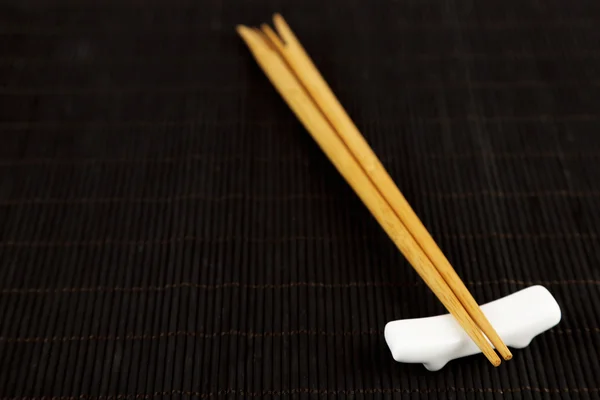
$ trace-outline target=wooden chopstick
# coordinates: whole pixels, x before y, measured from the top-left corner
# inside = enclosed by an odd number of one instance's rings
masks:
[[[501,363],[500,359],[474,321],[463,307],[461,303],[410,233],[402,223],[394,211],[369,178],[363,169],[297,78],[277,51],[278,44],[270,42],[266,36],[245,26],[238,26],[237,30],[251,51],[254,57],[274,86],[336,168],[350,185],[385,231],[423,280],[495,367]]]
[[[440,273],[457,296],[467,311],[506,361],[513,357],[510,351],[491,324],[465,285],[394,182],[342,106],[327,83],[318,70],[289,26],[281,15],[275,14],[273,20],[280,37],[266,24],[261,25],[263,30],[292,69],[309,94],[362,166],[365,171]]]

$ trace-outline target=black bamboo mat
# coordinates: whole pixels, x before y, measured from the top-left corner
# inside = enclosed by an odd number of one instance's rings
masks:
[[[600,252],[598,244],[600,181],[600,3],[592,0],[575,2],[526,0],[400,1],[116,0],[1,1],[0,14],[0,399],[98,400],[256,398],[598,399],[600,387]],[[536,283],[548,287],[564,311],[562,322],[496,370],[480,355],[452,362],[438,373],[393,361],[381,333],[387,321],[444,312],[273,89],[234,30],[235,23],[265,23],[274,11],[282,12],[405,195],[480,302],[487,302]]]

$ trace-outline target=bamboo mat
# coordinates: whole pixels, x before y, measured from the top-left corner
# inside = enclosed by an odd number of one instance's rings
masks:
[[[523,0],[404,1],[114,0],[0,1],[0,399],[110,400],[236,398],[587,399],[600,397],[600,254],[598,226],[600,222],[600,3]],[[535,283],[548,287],[564,311],[562,322],[496,370],[481,355],[454,361],[437,373],[393,361],[382,336],[385,322],[445,312],[278,96],[234,31],[236,23],[255,24],[269,19],[274,11],[284,15],[370,144],[479,302],[488,302]]]

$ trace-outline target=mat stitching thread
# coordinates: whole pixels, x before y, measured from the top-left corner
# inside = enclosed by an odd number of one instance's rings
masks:
[[[429,62],[433,60],[464,59],[473,59],[481,61],[495,61],[499,59],[521,58],[534,59],[573,57],[584,58],[600,58],[600,51],[589,49],[571,49],[569,53],[547,51],[486,53],[476,52],[457,52],[440,54],[435,52],[427,53],[428,52],[400,55],[404,59],[409,59],[412,61],[424,61]],[[115,65],[122,65],[127,66],[141,64],[146,64],[150,62],[162,62],[155,57],[115,57],[110,59],[106,58],[101,60],[84,58],[83,59],[65,58],[43,58],[21,57],[8,55],[0,58],[0,65],[5,64],[13,64],[43,66],[49,66],[59,64],[78,65],[86,65],[93,64],[94,66]],[[199,56],[191,53],[189,54],[178,54],[173,56],[173,61],[193,61],[222,60],[223,56],[216,58],[210,58],[205,55]],[[337,57],[343,58],[344,54],[337,55]],[[313,56],[318,60],[319,54]]]
[[[210,196],[202,194],[192,194],[157,197],[105,197],[93,198],[89,197],[71,198],[28,198],[4,200],[0,200],[0,206],[25,205],[60,205],[118,203],[128,204],[133,203],[167,204],[179,201],[189,201],[198,200],[216,202],[222,202],[234,200],[240,200],[256,202],[280,202],[298,200],[315,200],[347,202],[346,198],[323,194],[296,194],[272,196],[262,196],[240,193],[235,193],[219,196]],[[483,192],[444,193],[428,192],[420,194],[424,196],[442,199],[450,198],[455,199],[463,199],[480,196],[508,198],[535,197],[569,197],[573,198],[586,197],[600,197],[600,191],[551,191],[529,192],[497,192],[481,191]]]
[[[131,334],[122,336],[100,335],[52,337],[0,337],[0,342],[11,343],[54,343],[92,341],[125,341],[154,340],[173,337],[194,337],[207,339],[211,339],[219,337],[234,336],[253,338],[262,338],[296,336],[304,335],[315,336],[339,337],[383,335],[383,330],[359,330],[339,332],[330,332],[319,330],[300,329],[302,330],[295,330],[275,332],[258,332],[233,330],[218,332],[208,333],[197,331],[175,331],[163,332],[154,335],[144,334],[139,335]],[[571,328],[569,329],[553,329],[549,331],[560,335],[564,334],[569,335],[577,333],[600,333],[600,328]]]
[[[161,93],[165,92],[190,93],[199,90],[217,93],[223,93],[241,90],[239,86],[219,86],[189,83],[185,85],[171,85],[153,86],[149,85],[129,86],[92,86],[82,87],[70,86],[38,87],[0,87],[0,94],[20,96],[41,95],[102,94],[106,93],[115,94],[138,93]],[[475,81],[464,83],[445,84],[443,88],[468,88],[472,87],[477,89],[534,88],[558,87],[563,88],[579,88],[600,86],[600,81],[576,81],[578,80],[549,82],[542,80],[525,80],[521,81]],[[441,87],[438,83],[430,83],[426,81],[413,83],[407,82],[406,87],[413,89],[436,89]],[[356,91],[340,88],[337,93],[353,93]],[[265,92],[269,89],[261,89],[255,88],[255,91],[261,91]]]
[[[217,123],[209,123],[196,120],[170,121],[144,120],[135,120],[115,122],[96,121],[95,120],[77,122],[53,121],[39,121],[35,122],[25,121],[0,122],[0,129],[61,128],[59,129],[72,128],[78,129],[89,126],[102,127],[146,127],[150,128],[163,127],[199,126],[208,125],[212,126],[221,125],[227,126],[239,124],[239,121],[228,121]],[[572,122],[599,121],[600,115],[594,114],[576,114],[560,115],[543,114],[532,116],[501,115],[489,117],[478,115],[468,115],[461,117],[419,117],[419,123],[446,123],[473,121],[494,123],[527,122]],[[267,119],[265,120],[244,121],[244,124],[273,125],[291,124],[293,123],[280,120]],[[414,122],[407,120],[402,121],[379,119],[376,123],[381,124],[393,123],[395,125],[408,122],[413,126]]]
[[[192,161],[210,162],[217,164],[226,164],[236,162],[260,162],[270,164],[314,164],[314,160],[296,155],[292,155],[285,157],[279,156],[279,158],[265,157],[231,156],[218,157],[213,155],[203,154],[192,154],[179,157],[147,158],[89,158],[69,159],[36,157],[17,159],[0,159],[0,166],[10,167],[23,166],[47,165],[64,166],[95,165],[101,164],[114,165],[161,164],[186,163]],[[421,158],[441,160],[450,160],[478,158],[515,159],[544,158],[600,158],[600,152],[534,152],[530,153],[496,152],[468,152],[466,153],[414,153],[415,158]],[[381,163],[390,163],[396,160],[393,158],[380,157]]]
[[[268,395],[313,394],[349,395],[356,394],[391,393],[439,393],[454,392],[477,393],[514,393],[525,392],[556,393],[593,393],[598,392],[600,388],[551,388],[524,386],[520,387],[496,389],[497,388],[478,388],[452,387],[445,388],[419,389],[385,388],[351,389],[339,389],[335,390],[327,389],[298,388],[279,390],[265,390],[253,392],[240,389],[226,389],[213,392],[208,392],[186,391],[182,390],[160,391],[148,394],[139,393],[133,394],[100,395],[96,396],[90,395],[68,396],[38,396],[4,397],[0,398],[2,400],[111,400],[146,399],[160,396],[173,395],[184,395],[202,398],[206,398],[221,395],[234,394],[255,397]]]
[[[188,236],[173,237],[151,240],[122,240],[102,239],[75,241],[70,240],[60,241],[26,241],[6,240],[0,242],[0,247],[70,247],[121,246],[167,245],[191,241],[196,242],[218,243],[229,242],[258,243],[265,243],[269,244],[296,241],[352,242],[363,240],[375,240],[368,236],[346,237],[322,236],[297,236],[262,238],[238,237],[229,236],[221,237],[205,237],[186,235]],[[597,240],[599,235],[588,233],[550,234],[509,234],[492,232],[488,234],[439,234],[435,236],[450,239],[466,240],[479,239],[498,238],[516,240]]]
[[[46,294],[69,293],[110,292],[146,292],[172,290],[186,288],[209,290],[218,290],[230,288],[261,290],[272,289],[285,289],[299,287],[306,287],[330,289],[339,289],[373,287],[409,287],[422,286],[423,282],[370,282],[328,283],[306,281],[308,282],[293,282],[278,284],[248,284],[241,282],[229,282],[218,284],[203,284],[187,282],[168,284],[158,286],[110,287],[105,286],[87,287],[43,288],[6,288],[0,289],[0,294]],[[525,285],[559,285],[600,285],[600,280],[569,280],[529,281],[509,279],[501,279],[485,281],[465,281],[466,285],[476,286],[506,284]]]

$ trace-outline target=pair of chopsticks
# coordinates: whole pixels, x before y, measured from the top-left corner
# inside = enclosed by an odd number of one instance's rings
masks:
[[[330,160],[360,198],[394,243],[432,291],[494,366],[500,365],[501,361],[492,344],[505,360],[511,360],[512,354],[489,322],[464,284],[390,177],[381,163],[341,105],[284,19],[276,13],[274,23],[277,33],[264,23],[260,29],[238,26],[237,31],[249,48],[258,63],[282,97]]]

